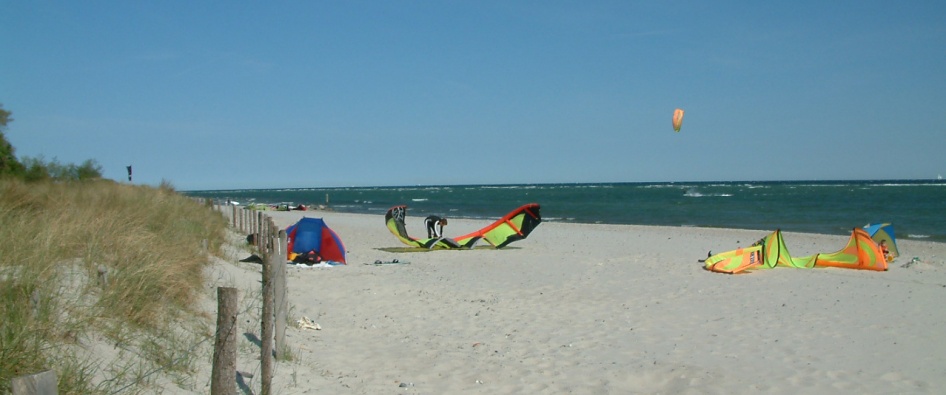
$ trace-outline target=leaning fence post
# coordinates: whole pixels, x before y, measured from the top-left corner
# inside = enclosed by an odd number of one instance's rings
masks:
[[[244,210],[244,219],[243,232],[249,234],[247,233],[251,233],[250,230],[252,226],[252,215],[253,211],[245,206]]]
[[[278,242],[278,230],[272,217],[268,217],[267,228],[267,238],[268,242],[267,245],[267,249],[273,254],[277,254]]]
[[[236,393],[236,353],[237,335],[238,289],[229,287],[218,287],[218,308],[216,338],[212,371],[211,394],[218,395],[230,395]]]
[[[33,290],[30,297],[31,310],[32,316],[35,319],[39,317],[41,306],[40,307],[41,299],[39,288]]]
[[[261,223],[261,230],[265,237],[263,240],[263,247],[267,254],[270,255],[273,253],[272,248],[272,227],[273,219],[268,215],[266,215]]]
[[[273,370],[273,344],[274,340],[273,329],[274,310],[273,307],[274,300],[273,283],[273,266],[272,257],[263,258],[262,279],[262,291],[263,297],[262,316],[261,339],[261,395],[267,395],[271,394],[271,389]]]
[[[288,357],[288,347],[285,342],[285,338],[288,310],[286,270],[287,250],[287,235],[285,230],[278,230],[278,248],[274,254],[275,269],[274,283],[275,323],[275,345],[277,360],[282,360]]]
[[[97,269],[97,276],[100,287],[104,289],[108,287],[108,269],[104,266],[99,265]]]

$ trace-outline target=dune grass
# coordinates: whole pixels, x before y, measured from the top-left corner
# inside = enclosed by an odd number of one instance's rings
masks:
[[[164,374],[179,372],[183,381],[195,363],[206,359],[192,354],[196,343],[212,338],[212,329],[194,308],[202,287],[209,254],[218,254],[226,235],[226,220],[210,207],[176,193],[169,184],[158,188],[123,185],[108,181],[73,183],[24,183],[13,180],[0,180],[0,393],[9,393],[11,378],[53,368],[58,373],[60,393],[125,393],[148,392],[149,373],[159,369]],[[104,348],[118,356],[101,361],[95,348]]]

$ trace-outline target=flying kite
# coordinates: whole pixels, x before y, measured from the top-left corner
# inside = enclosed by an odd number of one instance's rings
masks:
[[[678,108],[674,111],[672,124],[675,131],[675,132],[679,132],[682,125],[682,123],[684,115],[684,110]]]

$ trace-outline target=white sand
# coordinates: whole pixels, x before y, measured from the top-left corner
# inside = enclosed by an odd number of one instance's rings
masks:
[[[782,394],[943,393],[946,384],[946,244],[902,240],[898,243],[902,256],[885,272],[828,268],[809,270],[780,268],[733,276],[705,271],[697,260],[708,254],[748,245],[770,232],[717,229],[544,223],[528,238],[502,250],[484,249],[458,251],[392,252],[404,246],[385,228],[383,216],[317,212],[269,212],[283,228],[304,215],[322,217],[340,235],[347,249],[349,265],[322,269],[289,267],[290,320],[307,315],[322,327],[322,331],[288,328],[287,335],[294,360],[276,363],[275,394],[564,394],[698,394],[767,393]],[[258,336],[259,265],[236,261],[249,255],[246,249],[215,266],[207,293],[210,301],[216,286],[239,286],[249,312],[243,321],[238,370],[255,374],[244,385],[259,393],[259,348],[251,339]],[[848,237],[785,233],[785,241],[793,255],[838,251]],[[451,219],[445,233],[458,236],[486,225],[489,221]],[[417,236],[423,234],[422,218],[408,216],[408,230]],[[404,265],[365,265],[378,259],[411,261]],[[210,364],[197,380],[209,388]],[[923,262],[902,268],[915,255]]]

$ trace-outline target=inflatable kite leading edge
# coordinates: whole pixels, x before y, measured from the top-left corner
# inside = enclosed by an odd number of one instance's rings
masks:
[[[388,210],[385,216],[385,224],[392,234],[405,244],[414,247],[433,249],[450,249],[473,248],[479,240],[484,240],[496,248],[502,248],[515,241],[524,239],[541,223],[540,206],[534,202],[519,207],[493,223],[477,231],[453,239],[449,238],[436,238],[418,239],[410,236],[406,229],[405,221],[407,206],[403,205],[395,206]]]
[[[780,230],[775,231],[749,247],[736,249],[711,256],[705,260],[705,269],[712,271],[733,274],[755,269],[772,268],[777,266],[801,268],[826,267],[832,267],[884,271],[888,269],[886,260],[878,246],[864,229],[855,228],[846,246],[841,250],[834,253],[824,253],[798,258],[791,257],[785,244]]]

